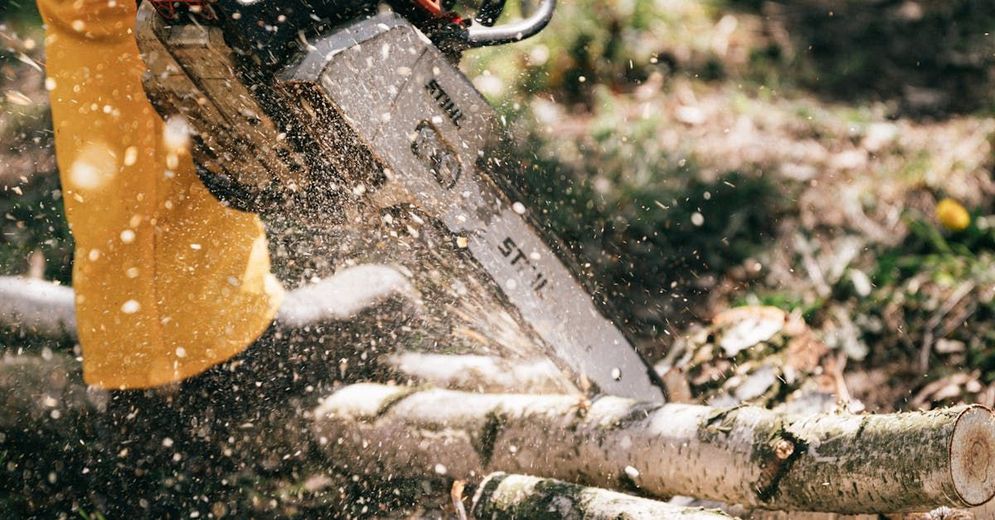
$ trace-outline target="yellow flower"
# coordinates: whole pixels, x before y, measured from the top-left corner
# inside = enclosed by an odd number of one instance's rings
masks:
[[[935,212],[936,217],[943,226],[948,229],[954,231],[960,231],[970,226],[971,218],[967,210],[958,202],[950,198],[944,198],[937,206]]]

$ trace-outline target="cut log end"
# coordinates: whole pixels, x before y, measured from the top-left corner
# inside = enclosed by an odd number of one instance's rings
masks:
[[[990,410],[981,406],[973,406],[968,408],[958,417],[950,445],[952,479],[957,493],[966,504],[976,506],[986,503],[995,496],[995,414]]]

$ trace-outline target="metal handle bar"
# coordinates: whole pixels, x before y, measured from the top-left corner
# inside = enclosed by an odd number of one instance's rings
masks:
[[[543,0],[540,6],[529,16],[516,22],[490,27],[475,23],[467,29],[467,42],[470,47],[477,47],[498,45],[516,42],[533,36],[545,28],[551,19],[556,6],[556,0]]]

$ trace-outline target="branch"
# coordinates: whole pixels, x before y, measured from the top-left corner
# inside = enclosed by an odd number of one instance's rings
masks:
[[[458,390],[485,392],[515,392],[537,394],[556,394],[577,393],[575,389],[552,362],[547,359],[513,361],[493,356],[435,354],[406,352],[389,356],[387,362],[393,369],[418,381],[432,386]]]
[[[330,278],[288,292],[276,318],[277,322],[292,329],[352,319],[365,310],[395,298],[413,306],[417,306],[418,296],[405,276],[391,267],[373,264],[367,264],[340,270]],[[0,277],[0,329],[10,329],[41,337],[77,339],[73,289],[40,280],[18,277]]]
[[[867,512],[923,511],[939,506],[967,507],[986,503],[995,493],[995,415],[981,406],[962,406],[938,411],[877,415],[838,415],[786,416],[756,407],[715,408],[682,404],[652,405],[614,397],[602,397],[591,403],[575,396],[547,395],[479,394],[361,384],[347,387],[327,398],[316,411],[315,433],[334,459],[371,473],[421,475],[435,471],[460,479],[496,471],[525,473],[617,489],[639,488],[643,493],[661,497],[684,495],[759,508],[796,511]]]
[[[556,480],[520,475],[511,475],[499,472],[487,476],[481,484],[474,497],[472,511],[474,517],[480,519],[505,520],[532,518],[582,518],[588,520],[614,520],[622,518],[636,520],[728,520],[733,518],[721,512],[702,509],[683,507],[597,488],[585,487]]]
[[[342,269],[327,279],[295,289],[287,293],[276,318],[278,322],[292,328],[302,328],[310,325],[349,320],[365,310],[393,298],[416,305],[418,301],[418,294],[406,277],[394,268],[377,264],[365,264]]]
[[[18,277],[0,277],[0,329],[9,329],[22,331],[37,336],[60,339],[76,339],[76,328],[73,294],[72,289],[41,280]]]

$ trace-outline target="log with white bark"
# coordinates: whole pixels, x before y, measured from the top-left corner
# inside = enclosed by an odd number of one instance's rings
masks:
[[[0,329],[10,329],[41,337],[60,339],[75,339],[76,330],[73,292],[71,288],[36,279],[4,276],[0,278]]]
[[[392,299],[399,300],[412,307],[418,307],[419,297],[405,276],[393,267],[374,264],[366,264],[342,269],[327,279],[287,292],[276,318],[277,323],[288,329],[303,328],[317,324],[339,322],[352,319],[364,311]],[[0,276],[0,329],[17,330],[36,337],[76,339],[76,325],[73,289],[46,281],[22,277]]]
[[[387,364],[396,371],[422,383],[441,388],[482,392],[511,392],[537,394],[563,394],[576,393],[576,388],[564,383],[565,379],[561,371],[549,359],[509,360],[494,356],[437,354],[412,352],[404,352],[388,356]]]
[[[376,264],[364,264],[341,269],[329,278],[306,285],[288,292],[284,298],[276,318],[277,322],[289,328],[303,328],[314,324],[349,320],[368,309],[391,299],[397,299],[412,307],[419,306],[419,296],[405,275],[392,267]]]
[[[535,518],[558,518],[596,520],[614,520],[622,518],[632,520],[728,520],[733,518],[720,511],[683,507],[598,488],[586,487],[557,480],[498,472],[487,476],[478,488],[473,499],[472,514],[479,520],[505,520]]]
[[[766,509],[852,513],[871,512],[924,511],[940,506],[967,507],[986,503],[995,493],[995,415],[982,406],[961,406],[935,411],[877,415],[825,414],[797,417],[748,406],[725,409],[680,404],[654,405],[608,396],[589,402],[575,396],[483,394],[362,384],[346,387],[326,399],[315,412],[315,432],[333,460],[349,466],[350,470],[389,475],[416,475],[434,472],[465,479],[496,471],[531,474],[615,489],[639,488],[642,493],[663,497],[683,495]]]

